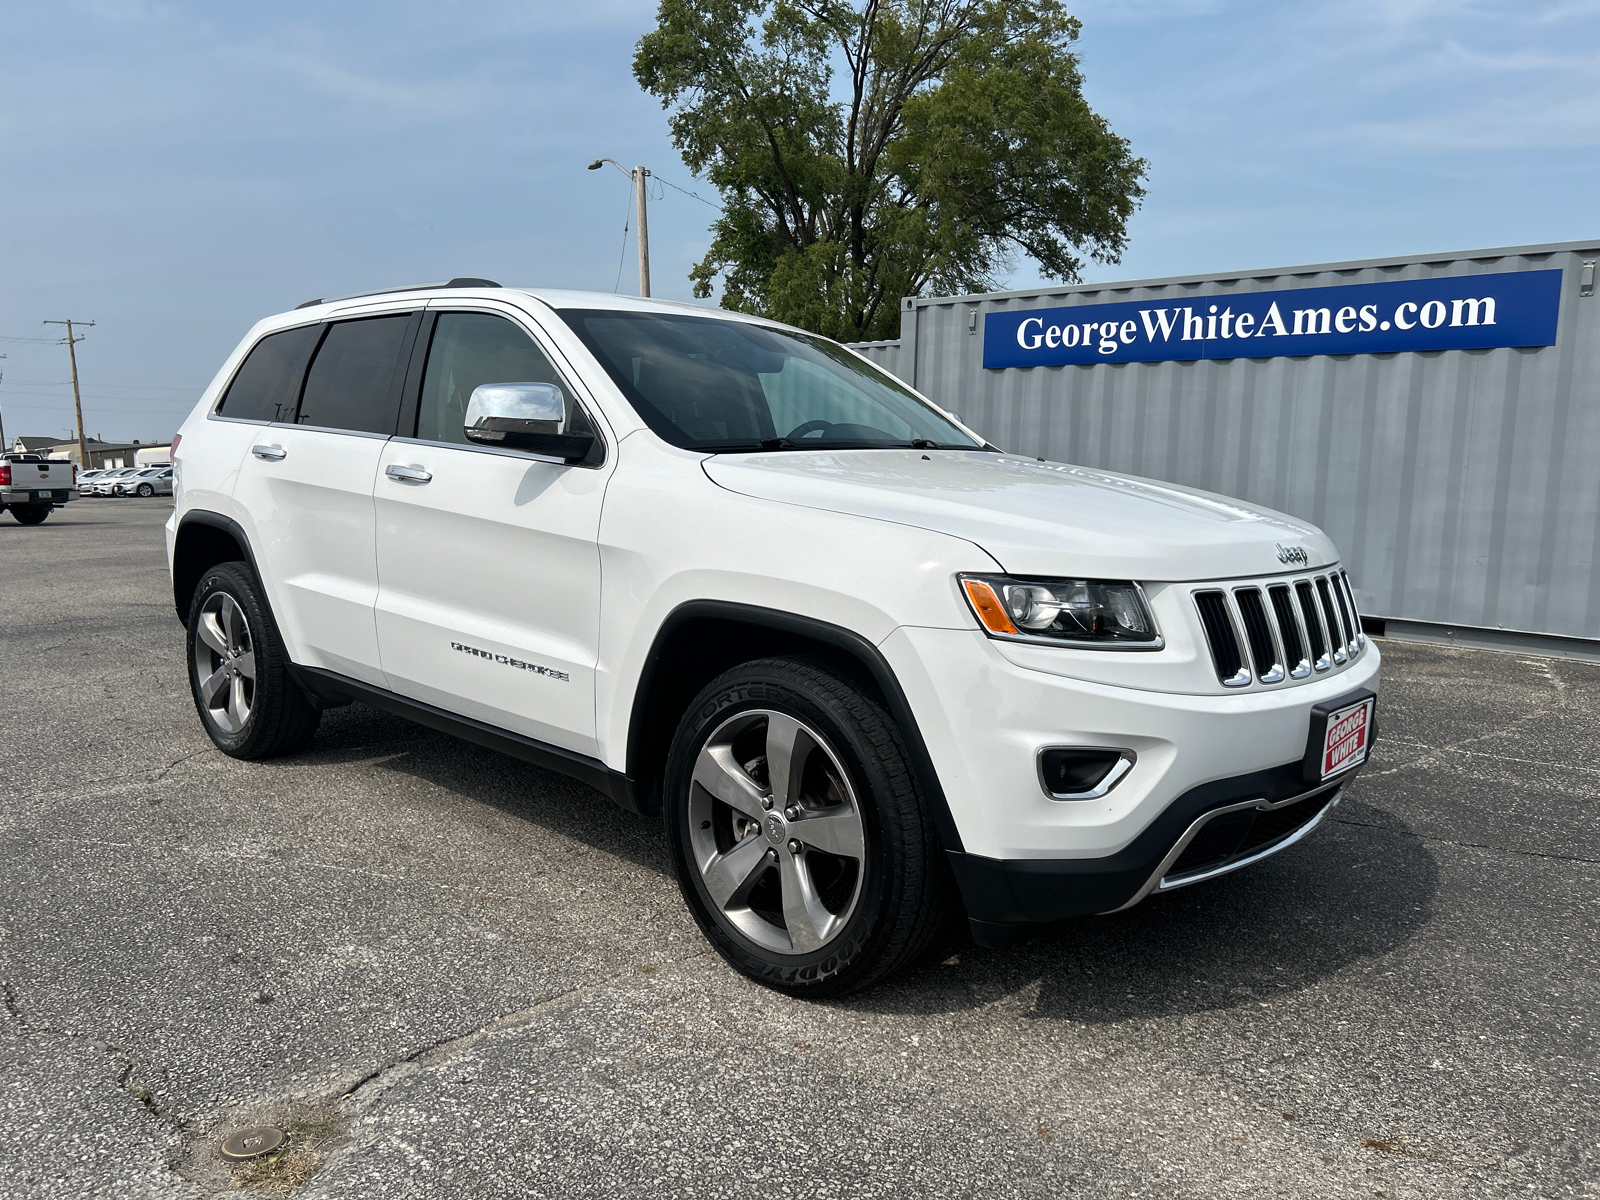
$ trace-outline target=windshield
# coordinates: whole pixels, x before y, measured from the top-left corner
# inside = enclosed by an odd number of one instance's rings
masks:
[[[606,310],[564,310],[560,314],[603,366],[651,430],[676,447],[706,451],[912,447],[974,449],[982,445],[889,376],[825,339],[733,320],[687,315]]]

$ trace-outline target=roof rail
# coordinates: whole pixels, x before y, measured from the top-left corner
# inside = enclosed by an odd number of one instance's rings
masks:
[[[473,277],[457,277],[445,282],[435,282],[399,287],[394,287],[328,298],[317,298],[295,305],[295,310],[341,301],[402,292],[456,288],[500,288],[500,284],[491,280]]]

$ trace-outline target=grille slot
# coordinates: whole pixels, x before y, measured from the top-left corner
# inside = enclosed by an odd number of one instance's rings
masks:
[[[1303,678],[1310,673],[1311,665],[1306,653],[1298,622],[1294,612],[1289,586],[1281,584],[1268,588],[1283,647],[1286,663],[1292,678]]]
[[[1344,593],[1349,604],[1352,621],[1352,630],[1356,648],[1358,650],[1365,640],[1362,628],[1360,615],[1354,599],[1353,590],[1347,572],[1340,571],[1339,579],[1342,584]]]
[[[1225,594],[1219,591],[1196,592],[1195,600],[1219,679],[1227,687],[1246,686],[1250,681],[1250,674],[1244,665],[1243,656]]]
[[[1295,586],[1307,635],[1311,645],[1311,654],[1315,670],[1327,670],[1330,664],[1322,625],[1311,583],[1307,581],[1300,581]]]
[[[1348,656],[1342,643],[1349,639],[1342,635],[1331,597],[1327,578],[1319,576],[1314,582],[1326,620],[1326,626],[1333,649],[1332,657],[1335,663],[1342,664],[1347,661]]]
[[[1242,588],[1235,591],[1235,595],[1257,676],[1265,683],[1280,682],[1285,676],[1285,667],[1277,659],[1276,646],[1260,590],[1256,588]]]
[[[1345,635],[1345,646],[1348,653],[1353,656],[1356,651],[1359,626],[1351,619],[1352,607],[1348,604],[1343,583],[1339,574],[1335,573],[1329,576],[1331,587]]]

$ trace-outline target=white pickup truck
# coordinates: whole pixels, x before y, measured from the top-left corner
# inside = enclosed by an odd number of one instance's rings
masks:
[[[172,443],[177,495],[167,546],[198,718],[224,753],[252,760],[305,747],[326,708],[359,700],[581,779],[627,809],[661,820],[681,892],[708,939],[733,967],[790,994],[821,996],[863,988],[919,955],[955,910],[985,944],[1004,944],[1047,922],[1110,911],[1247,866],[1307,837],[1332,808],[1372,747],[1379,663],[1332,541],[1305,521],[1192,489],[1005,453],[847,347],[739,313],[609,295],[512,289],[461,279],[450,284],[308,304],[260,323],[231,355]]]
[[[42,523],[54,508],[76,498],[76,464],[66,461],[46,459],[39,455],[19,453],[0,454],[0,509],[9,510],[19,524],[34,525]]]

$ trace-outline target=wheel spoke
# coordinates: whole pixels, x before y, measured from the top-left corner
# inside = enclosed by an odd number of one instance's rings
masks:
[[[228,666],[225,664],[220,666],[200,684],[201,694],[208,707],[216,707],[218,695],[223,687],[227,684],[230,677]]]
[[[758,822],[762,819],[764,811],[761,801],[764,792],[735,760],[731,746],[724,744],[712,744],[703,748],[696,763],[693,780],[716,798]]]
[[[228,650],[236,650],[242,647],[243,618],[240,608],[231,596],[224,592],[221,609],[221,625],[225,633]]]
[[[850,805],[842,804],[814,813],[810,813],[789,825],[791,834],[805,844],[825,852],[847,858],[859,860],[864,856],[864,842],[860,818]]]
[[[824,908],[816,894],[809,874],[800,856],[780,852],[781,865],[780,870],[784,921],[787,928],[792,948],[798,954],[819,948],[832,933],[833,915]]]
[[[227,650],[226,638],[219,624],[216,614],[205,610],[201,615],[196,632],[197,638],[216,654],[224,654]]]
[[[228,713],[230,718],[234,723],[236,729],[242,729],[249,715],[249,708],[245,698],[245,683],[243,679],[236,677],[232,681],[228,703]]]
[[[717,855],[703,870],[703,877],[714,902],[722,909],[738,906],[742,906],[766,862],[766,844],[759,835],[752,835],[725,853]]]
[[[254,681],[256,676],[256,667],[254,651],[247,651],[234,660],[233,665],[243,678]]]
[[[790,804],[790,797],[798,794],[799,775],[812,744],[810,737],[799,723],[791,717],[774,712],[768,715],[766,743],[766,756],[769,784],[776,807],[783,808]]]

